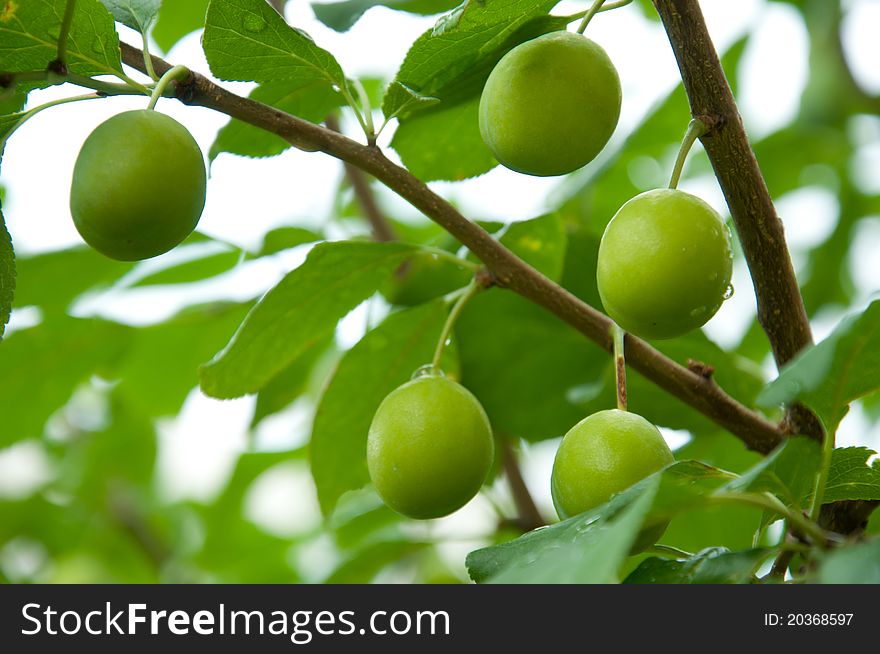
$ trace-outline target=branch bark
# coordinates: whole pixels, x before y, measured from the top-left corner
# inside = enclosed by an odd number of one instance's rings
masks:
[[[475,254],[493,275],[497,284],[521,295],[553,313],[610,353],[612,349],[611,320],[535,270],[502,245],[483,229],[468,220],[449,203],[406,170],[389,160],[378,148],[360,144],[338,133],[250,99],[233,94],[194,72],[188,80],[176,83],[176,97],[185,104],[210,108],[280,136],[297,148],[307,151],[321,151],[347,162],[372,175],[445,229]],[[751,449],[765,454],[781,443],[785,435],[781,428],[728,395],[715,383],[668,358],[644,341],[627,334],[625,345],[630,366],[669,393],[690,405],[739,438]],[[121,43],[123,62],[141,72],[144,67],[142,52],[129,44]],[[170,64],[154,55],[152,64],[160,75],[170,68]]]
[[[522,475],[514,448],[508,435],[504,434],[500,440],[502,451],[502,463],[505,473],[517,510],[518,515],[517,524],[524,531],[531,531],[548,524],[535,503]]]
[[[694,117],[702,120],[711,128],[701,139],[727,201],[751,274],[756,294],[758,318],[769,339],[777,364],[781,366],[790,360],[804,347],[812,343],[812,334],[787,247],[783,228],[747,136],[730,87],[709,34],[697,0],[654,0],[676,58]]]
[[[785,239],[784,230],[746,133],[731,89],[708,31],[698,0],[653,0],[664,26],[678,64],[693,116],[702,120],[710,129],[701,139],[727,203],[749,268],[757,300],[757,317],[768,338],[776,362],[779,369],[813,341],[811,329]],[[788,410],[784,428],[787,433],[806,434],[818,440],[822,438],[821,425],[813,414],[800,405],[794,405]]]
[[[756,295],[758,319],[769,340],[777,366],[781,367],[813,342],[811,329],[789,254],[782,225],[746,133],[732,92],[709,34],[698,0],[652,0],[665,28],[679,67],[693,116],[712,127],[701,139],[726,199],[748,264]],[[839,502],[823,507],[820,524],[844,534],[862,529],[876,503],[854,502]],[[802,405],[796,404],[788,408],[782,429],[788,434],[803,434],[822,441],[824,431],[815,415]]]

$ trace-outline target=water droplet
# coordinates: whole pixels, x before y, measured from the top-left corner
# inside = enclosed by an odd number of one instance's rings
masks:
[[[700,306],[690,311],[690,316],[694,318],[706,313],[706,306]]]
[[[247,14],[243,19],[242,23],[244,30],[254,33],[259,33],[266,29],[267,25],[266,21],[260,16],[253,14]]]
[[[725,290],[723,295],[723,299],[726,300],[730,299],[734,294],[734,288],[732,284],[729,284]]]
[[[435,367],[431,364],[427,364],[418,368],[411,377],[411,379],[417,379],[427,377],[441,377],[445,376],[442,370],[433,368]]]
[[[61,29],[61,24],[57,23],[49,27],[47,30],[48,35],[53,39],[57,39],[60,37]]]

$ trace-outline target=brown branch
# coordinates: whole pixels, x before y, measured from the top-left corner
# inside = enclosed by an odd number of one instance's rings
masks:
[[[189,79],[176,84],[177,98],[187,104],[210,108],[280,136],[298,148],[308,151],[321,151],[354,165],[376,178],[441,226],[472,251],[492,273],[497,284],[513,291],[549,310],[607,351],[612,352],[611,323],[609,318],[539,273],[502,245],[483,229],[468,220],[449,203],[406,170],[391,161],[377,148],[363,145],[324,127],[303,120],[274,108],[227,91],[195,72]],[[785,434],[774,423],[730,397],[712,380],[704,378],[665,356],[645,342],[628,334],[626,338],[627,359],[631,367],[673,395],[696,409],[741,439],[750,448],[766,454],[780,443]],[[144,66],[140,49],[122,43],[123,62],[141,72]],[[153,56],[154,67],[160,75],[170,68],[169,63]]]
[[[782,366],[812,341],[812,334],[786,243],[783,228],[747,136],[730,87],[709,34],[697,0],[654,0],[676,57],[693,116],[704,120],[711,128],[701,139],[727,201],[751,274],[757,299],[758,318],[769,339],[777,364]]]
[[[358,203],[371,226],[375,240],[387,242],[396,240],[396,235],[392,227],[379,207],[368,180],[361,169],[347,161],[342,161],[345,174],[351,185]],[[325,119],[325,123],[328,128],[336,132],[340,132],[340,127],[336,115],[330,115]]]
[[[522,475],[515,452],[508,435],[502,435],[500,440],[502,451],[502,463],[505,473],[517,510],[518,516],[517,525],[524,531],[531,531],[547,524],[534,501]]]
[[[744,128],[734,97],[707,29],[698,0],[653,0],[665,28],[679,67],[693,116],[701,119],[713,127],[701,139],[729,207],[750,272],[756,294],[758,319],[768,338],[778,367],[782,366],[813,341],[810,325],[794,272],[782,225]],[[863,524],[873,507],[870,503],[853,504],[837,503],[824,507],[820,522],[825,528],[844,527],[841,533],[849,533]],[[782,428],[788,434],[804,434],[821,441],[824,432],[815,415],[802,405],[789,406]]]

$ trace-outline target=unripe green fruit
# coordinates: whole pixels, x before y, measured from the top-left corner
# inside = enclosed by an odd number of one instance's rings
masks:
[[[75,164],[70,203],[74,223],[82,238],[92,247],[110,258],[127,261],[146,259],[168,251],[180,243],[195,229],[205,204],[206,188],[206,173],[202,152],[187,129],[170,117],[152,110],[136,110],[118,114],[98,126],[85,141]]]
[[[717,311],[729,293],[732,265],[732,257],[729,232],[719,214],[699,198],[679,190],[659,189],[643,193],[628,201],[610,221],[601,240],[598,256],[597,275],[598,291],[607,314],[625,330],[644,338],[670,338],[684,334],[705,324]]]
[[[487,477],[493,460],[494,446],[490,424],[484,410],[476,398],[461,385],[444,377],[431,375],[417,378],[397,388],[384,399],[373,418],[368,437],[367,460],[371,479],[377,491],[389,507],[411,518],[426,519],[442,517],[460,508],[474,497]]]
[[[596,43],[581,35],[565,31],[546,34],[516,46],[503,57],[490,74],[482,93],[479,111],[479,122],[483,140],[501,164],[516,171],[539,176],[562,175],[573,171],[592,161],[605,146],[617,126],[621,105],[621,88],[618,74],[606,52]]]
[[[614,495],[624,490],[653,473],[660,470],[673,461],[673,455],[658,429],[644,418],[636,414],[615,409],[597,412],[578,423],[566,434],[555,457],[551,479],[551,488],[554,505],[561,519],[576,515],[605,503]]]

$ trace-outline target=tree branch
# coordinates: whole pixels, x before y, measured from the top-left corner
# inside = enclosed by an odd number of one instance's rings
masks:
[[[511,443],[510,437],[505,434],[500,437],[502,452],[502,465],[517,509],[518,517],[517,524],[524,531],[531,531],[547,524],[534,501],[522,475],[517,459],[516,453]]]
[[[454,207],[406,170],[389,160],[379,149],[363,145],[324,127],[314,124],[253,100],[233,94],[194,72],[189,79],[176,83],[177,98],[186,104],[210,108],[280,136],[296,147],[308,151],[321,151],[354,165],[375,177],[445,229],[473,252],[489,269],[498,285],[508,288],[552,312],[610,353],[612,349],[611,320],[535,270],[502,245],[484,230],[461,215]],[[784,439],[784,432],[774,423],[730,397],[711,379],[707,379],[668,358],[644,341],[627,334],[626,349],[630,366],[676,397],[689,404],[738,437],[750,448],[763,453],[769,452]],[[143,72],[144,66],[141,50],[124,43],[120,45],[124,63]],[[153,66],[160,75],[170,68],[170,64],[154,55]]]
[[[362,171],[356,166],[347,161],[343,161],[344,171],[351,185],[358,203],[371,226],[375,240],[387,242],[396,240],[396,236],[392,227],[379,207],[372,189],[370,187],[369,181]],[[325,123],[328,128],[336,132],[341,132],[338,120],[335,115],[331,115],[326,118]]]
[[[701,139],[729,207],[750,272],[756,294],[758,319],[768,338],[778,368],[790,361],[799,351],[813,343],[811,329],[785,240],[784,230],[744,128],[734,97],[707,29],[698,0],[652,0],[665,28],[679,67],[693,116],[706,122],[711,128]],[[842,502],[824,507],[820,522],[825,527],[843,526],[841,533],[850,533],[864,523],[875,504]],[[804,434],[822,441],[824,431],[815,415],[802,405],[796,404],[788,408],[782,429],[788,434]]]
[[[701,139],[727,201],[750,271],[756,293],[758,318],[769,339],[777,364],[781,366],[790,360],[804,347],[812,343],[812,334],[786,243],[783,228],[747,136],[730,87],[709,34],[697,0],[654,0],[676,58],[694,117],[702,120],[711,128]]]
[[[750,272],[757,300],[757,316],[771,346],[777,366],[781,367],[812,342],[812,333],[785,239],[784,230],[744,128],[734,97],[709,34],[698,0],[653,0],[665,28],[679,67],[693,117],[700,119],[710,128],[701,140],[726,199]],[[784,428],[787,433],[806,434],[821,441],[822,427],[813,414],[800,405],[793,405],[788,411]]]

